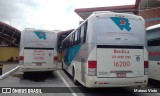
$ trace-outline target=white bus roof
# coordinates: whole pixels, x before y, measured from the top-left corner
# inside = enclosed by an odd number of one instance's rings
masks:
[[[121,13],[109,11],[96,11],[92,13],[87,19],[91,17],[98,16],[96,15],[101,16],[109,15],[107,16],[117,15],[115,16],[123,15],[128,18],[132,18],[142,20],[144,21],[144,19],[140,16],[128,13]]]
[[[146,30],[151,30],[157,28],[159,28],[160,26],[160,24],[158,24],[154,25],[149,27],[148,26]]]
[[[114,13],[111,11],[95,11],[91,14],[103,13]]]

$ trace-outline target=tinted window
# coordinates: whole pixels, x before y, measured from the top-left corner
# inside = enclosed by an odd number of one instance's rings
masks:
[[[84,34],[83,43],[87,42],[86,41],[86,39],[87,29],[88,23],[87,21],[84,25]]]
[[[160,46],[160,28],[155,28],[157,29],[148,30],[147,33],[148,46]]]
[[[160,37],[159,39],[149,40],[148,42],[148,46],[160,46]]]
[[[80,39],[81,43],[83,43],[84,31],[84,25],[82,25],[81,30],[81,34]]]

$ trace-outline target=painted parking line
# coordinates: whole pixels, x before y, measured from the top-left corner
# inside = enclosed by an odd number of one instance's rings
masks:
[[[70,85],[69,87],[69,85],[63,77],[57,69],[57,72],[60,77],[64,83],[69,89],[73,96],[77,96],[77,95],[73,90],[71,87]]]
[[[2,79],[6,77],[17,70],[18,70],[19,66],[18,66],[13,69],[5,73],[0,76],[0,79]]]
[[[156,94],[160,96],[160,93],[156,93]]]

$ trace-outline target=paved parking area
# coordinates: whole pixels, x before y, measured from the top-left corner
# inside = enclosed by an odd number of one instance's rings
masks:
[[[0,63],[3,64],[3,68],[2,72],[3,74],[13,69],[19,65],[19,63]]]

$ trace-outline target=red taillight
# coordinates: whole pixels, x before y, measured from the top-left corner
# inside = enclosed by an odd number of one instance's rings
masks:
[[[95,61],[88,61],[88,68],[96,68],[97,66],[97,62]]]
[[[58,61],[58,57],[56,55],[54,58],[54,61]]]
[[[144,68],[148,68],[148,61],[144,61]]]
[[[19,61],[23,61],[24,60],[24,56],[19,56]]]
[[[96,76],[97,64],[97,62],[95,61],[88,61],[88,75],[91,76]]]
[[[144,75],[148,75],[148,70],[149,64],[148,66],[148,61],[144,61]]]

